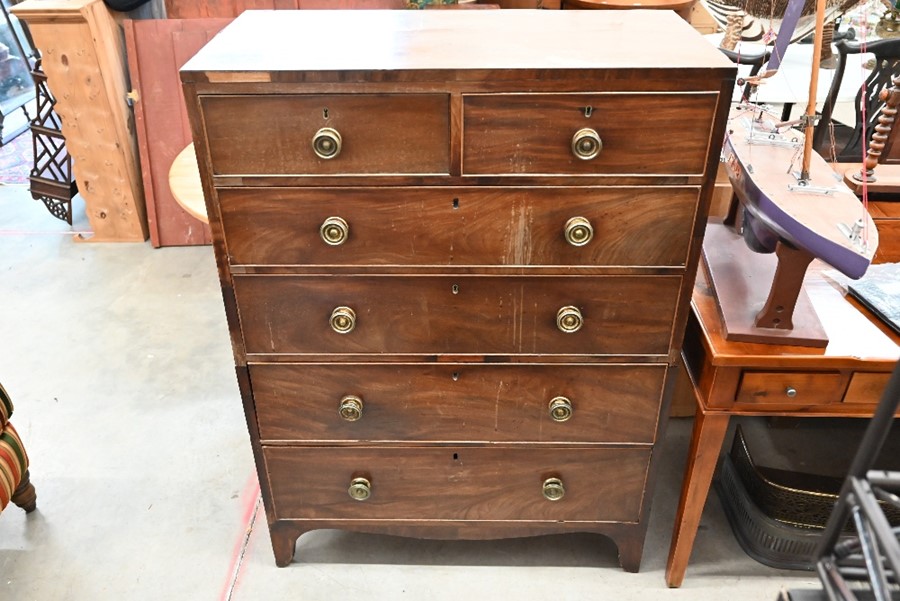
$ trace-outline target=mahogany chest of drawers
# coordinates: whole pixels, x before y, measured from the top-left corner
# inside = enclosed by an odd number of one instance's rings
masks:
[[[606,534],[616,542],[624,569],[638,570],[648,516],[655,460],[689,303],[734,74],[732,65],[676,15],[658,11],[292,11],[244,13],[182,69],[240,386],[277,564],[290,564],[298,536],[315,528],[338,528],[424,537],[478,539],[579,531]],[[643,40],[664,39],[669,52],[654,53]]]

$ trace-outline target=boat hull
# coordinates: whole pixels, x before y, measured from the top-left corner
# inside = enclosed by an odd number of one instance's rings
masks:
[[[813,153],[808,186],[798,185],[799,158],[802,151],[803,134],[790,129],[787,138],[769,131],[779,119],[762,111],[762,120],[757,120],[760,110],[740,107],[733,110],[723,147],[726,170],[734,191],[750,218],[747,224],[752,230],[754,241],[750,246],[758,252],[774,252],[778,240],[810,253],[851,278],[857,279],[865,273],[877,247],[878,237],[874,223],[859,200],[819,155]],[[857,223],[858,239],[854,240],[850,235]]]

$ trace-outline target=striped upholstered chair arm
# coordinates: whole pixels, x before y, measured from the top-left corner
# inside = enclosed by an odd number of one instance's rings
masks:
[[[13,405],[11,399],[2,384],[0,384],[0,432],[4,428],[13,412]]]
[[[24,447],[18,434],[11,423],[7,423],[0,436],[0,512],[2,512],[21,486],[24,480],[27,484],[26,475],[29,463]],[[20,500],[16,499],[17,505]]]
[[[34,488],[30,483],[28,474],[29,460],[19,435],[9,420],[13,410],[13,406],[10,396],[0,383],[0,513],[11,501],[29,512],[34,510],[36,497]]]

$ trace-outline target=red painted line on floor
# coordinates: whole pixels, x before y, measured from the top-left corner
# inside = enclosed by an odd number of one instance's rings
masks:
[[[232,554],[232,558],[220,596],[221,601],[229,601],[237,585],[240,574],[241,563],[257,513],[257,509],[260,498],[260,488],[257,476],[254,471],[249,477],[244,489],[241,500],[241,504],[244,508],[241,522],[244,526],[235,544]]]

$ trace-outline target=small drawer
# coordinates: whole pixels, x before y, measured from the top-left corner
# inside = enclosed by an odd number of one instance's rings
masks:
[[[853,374],[847,391],[843,399],[845,403],[858,404],[866,404],[877,405],[880,400],[890,378],[891,373],[876,373],[858,372]]]
[[[446,447],[436,448],[318,447],[308,448],[263,446],[276,519],[444,519],[482,521],[512,520],[618,522],[637,522],[640,515],[650,453],[649,448],[522,448]]]
[[[514,277],[488,276],[313,276],[245,275],[232,278],[247,354],[283,353],[290,354],[496,354],[627,355],[668,354],[681,277],[677,276],[536,276]]]
[[[464,100],[463,174],[595,175],[618,174],[648,175],[681,174],[704,174],[710,139],[709,135],[718,96],[711,93],[597,93],[593,94],[534,94],[468,95]]]
[[[413,188],[219,189],[218,195],[229,255],[232,264],[284,264],[373,266],[378,265],[468,265],[683,266],[686,262],[699,193],[699,187],[635,187],[517,188]]]
[[[252,364],[249,368],[261,441],[354,441],[573,442],[616,442],[653,443],[666,370],[665,365],[580,365],[388,364]]]
[[[354,94],[350,95],[263,95],[203,96],[200,98],[213,175],[300,175],[449,174],[449,96],[445,94]],[[315,140],[320,153],[334,154],[328,159],[318,156],[314,147]]]
[[[842,377],[839,372],[743,372],[737,394],[736,403],[809,406],[830,404],[840,402],[843,396]]]

